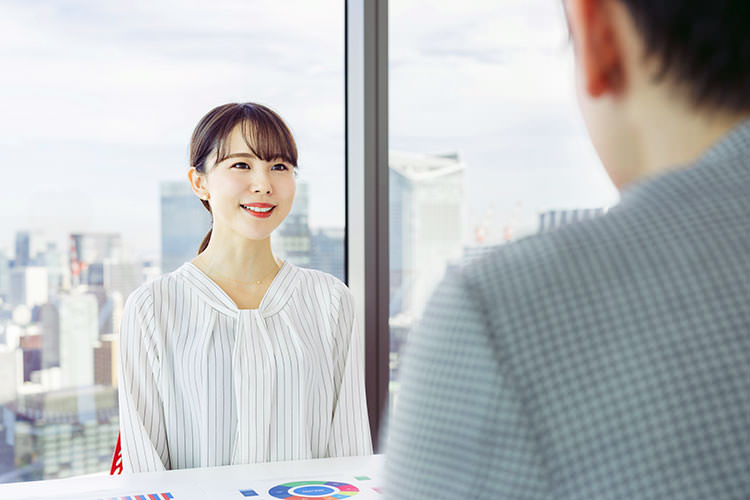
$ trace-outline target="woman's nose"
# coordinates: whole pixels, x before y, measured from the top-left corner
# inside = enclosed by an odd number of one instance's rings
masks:
[[[266,173],[257,173],[253,178],[251,188],[253,192],[258,193],[262,193],[271,194],[272,188],[269,177]]]

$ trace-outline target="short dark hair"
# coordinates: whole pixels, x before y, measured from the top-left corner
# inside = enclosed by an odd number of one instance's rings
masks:
[[[655,78],[661,79],[665,78],[686,89],[691,102],[701,108],[738,112],[750,110],[750,2],[746,0],[619,0],[629,11],[644,42],[647,56],[656,56],[660,66]]]

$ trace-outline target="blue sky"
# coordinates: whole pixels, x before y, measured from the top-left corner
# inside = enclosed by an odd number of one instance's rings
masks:
[[[288,121],[300,146],[300,179],[311,183],[311,223],[324,226],[343,225],[344,92],[343,0],[107,1],[21,0],[0,2],[0,165],[7,185],[0,200],[0,248],[10,249],[16,229],[40,229],[59,242],[71,231],[117,231],[139,256],[158,250],[158,181],[185,179],[188,161],[188,139],[196,121],[209,109],[223,102],[253,100],[271,105]],[[431,154],[457,151],[466,165],[466,232],[489,212],[498,227],[521,211],[528,215],[547,208],[600,206],[613,203],[617,196],[594,155],[574,103],[570,54],[558,4],[547,0],[390,0],[390,148]]]

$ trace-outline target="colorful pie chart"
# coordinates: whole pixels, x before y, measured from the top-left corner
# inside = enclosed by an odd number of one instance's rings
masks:
[[[350,498],[358,493],[359,489],[353,485],[346,483],[327,481],[301,481],[297,482],[291,482],[278,485],[269,490],[269,495],[279,499],[290,500],[342,500]]]

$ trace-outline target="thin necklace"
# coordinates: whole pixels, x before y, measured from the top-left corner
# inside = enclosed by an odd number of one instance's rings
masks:
[[[198,256],[198,260],[206,266],[209,270],[212,275],[216,275],[233,282],[239,284],[246,286],[258,286],[262,283],[269,277],[281,268],[279,267],[275,268],[262,279],[250,282],[246,282],[240,281],[224,275],[215,271],[203,258],[203,254]],[[277,265],[274,259],[274,263],[278,266],[278,263]]]

